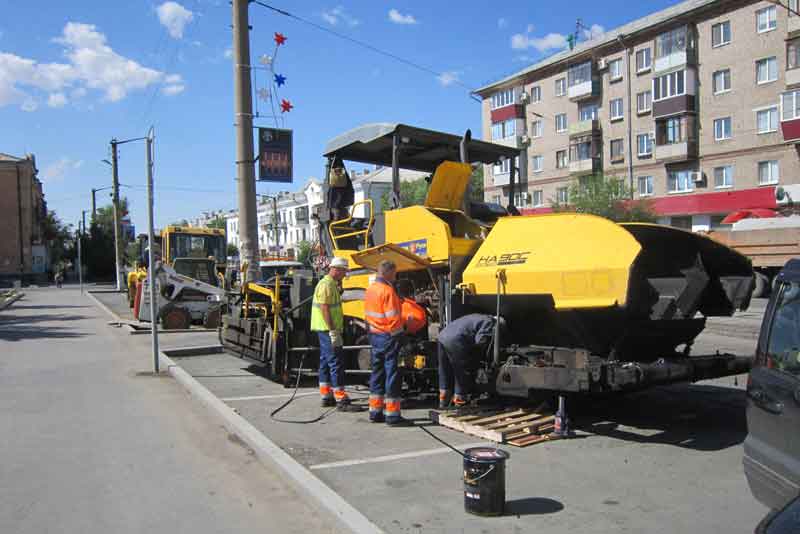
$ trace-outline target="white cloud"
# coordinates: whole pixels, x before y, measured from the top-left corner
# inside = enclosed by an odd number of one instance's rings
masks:
[[[508,20],[504,18],[499,18],[497,22],[497,24],[498,28],[503,29],[507,27],[508,25]]]
[[[67,176],[71,170],[78,170],[83,164],[83,160],[73,160],[70,158],[63,157],[46,166],[39,176],[46,181],[57,181],[62,179]]]
[[[340,5],[328,10],[324,11],[320,14],[321,18],[330,24],[330,25],[335,26],[341,23],[354,27],[360,24],[360,21],[345,11],[344,7]]]
[[[526,30],[529,34],[534,32],[535,30],[535,26],[532,24],[528,24]]]
[[[74,99],[85,96],[88,89],[100,91],[105,100],[116,102],[126,97],[130,92],[145,89],[154,84],[164,84],[168,87],[184,85],[179,75],[166,73],[146,67],[133,60],[117,54],[107,43],[105,35],[97,30],[94,25],[68,22],[55,42],[64,46],[63,55],[68,62],[62,63],[42,63],[12,54],[0,52],[0,107],[18,102],[24,111],[33,111],[39,107],[32,89],[52,94],[69,92]],[[54,97],[53,103],[58,103],[61,97]],[[179,92],[174,88],[167,91]]]
[[[171,1],[167,1],[157,7],[156,10],[158,17],[160,23],[167,29],[170,36],[176,39],[182,39],[185,27],[193,20],[194,14],[177,2]]]
[[[460,81],[460,71],[446,71],[437,76],[437,79],[444,88]]]
[[[67,104],[67,99],[65,95],[60,92],[56,93],[51,93],[48,98],[48,102],[47,103],[49,107],[56,108],[60,108]]]
[[[561,49],[566,47],[568,43],[565,35],[557,33],[550,33],[543,37],[532,37],[526,34],[514,34],[511,38],[511,48],[517,50],[524,50],[529,48],[533,48],[540,52],[544,52]]]
[[[226,59],[228,59],[232,58],[233,50],[232,52],[232,47],[229,47],[224,50],[223,54]]]
[[[410,25],[417,24],[418,22],[413,15],[409,14],[402,15],[397,9],[391,8],[388,14],[389,20],[394,23],[404,25]]]
[[[605,28],[601,25],[596,24],[592,24],[590,28],[586,29],[582,32],[584,39],[589,40],[599,37],[605,33]]]
[[[182,84],[176,84],[172,85],[167,85],[162,89],[162,93],[168,96],[173,96],[179,94],[185,90],[185,86]]]

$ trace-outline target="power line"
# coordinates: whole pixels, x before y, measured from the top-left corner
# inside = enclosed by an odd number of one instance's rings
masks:
[[[253,3],[273,11],[274,12],[313,27],[376,53],[384,56],[441,79],[445,73],[437,71],[433,69],[404,58],[395,54],[378,48],[367,43],[348,36],[284,10],[275,7],[258,0],[252,0]],[[483,102],[473,92],[471,88],[459,80],[455,79],[451,83],[460,86],[468,91],[470,98],[479,102]]]

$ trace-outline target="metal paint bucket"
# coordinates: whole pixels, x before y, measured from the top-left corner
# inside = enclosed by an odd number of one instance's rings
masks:
[[[505,451],[490,447],[476,447],[465,450],[463,462],[464,500],[465,511],[472,514],[483,516],[498,516],[504,514],[505,502],[505,472],[506,460],[511,456]]]

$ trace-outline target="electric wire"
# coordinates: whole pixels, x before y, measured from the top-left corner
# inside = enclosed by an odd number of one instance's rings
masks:
[[[275,7],[259,0],[252,0],[253,3],[277,13],[305,24],[361,47],[394,60],[421,71],[440,79],[444,74],[433,69],[376,47],[365,42],[351,37],[284,10]],[[473,89],[459,80],[453,80],[453,84],[461,87],[467,90],[470,98],[479,102],[483,101],[474,94]]]

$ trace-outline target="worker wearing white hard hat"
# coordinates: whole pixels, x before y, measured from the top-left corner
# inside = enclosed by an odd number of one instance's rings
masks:
[[[335,406],[341,410],[347,411],[352,404],[345,390],[345,371],[343,347],[343,315],[340,282],[347,275],[348,259],[334,256],[329,265],[329,273],[320,280],[315,289],[312,303],[311,330],[317,332],[320,346],[319,381],[322,406]]]

